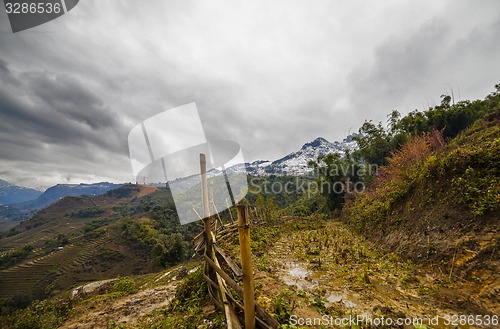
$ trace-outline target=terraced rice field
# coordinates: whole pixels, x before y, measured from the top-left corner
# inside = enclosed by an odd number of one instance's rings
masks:
[[[4,270],[0,271],[0,298],[10,297],[17,295],[33,295],[34,297],[43,295],[45,287],[56,277],[76,270],[91,258],[96,247],[107,243],[108,237],[109,236],[105,235],[92,241],[83,241],[82,239],[59,250],[55,250],[47,254],[38,257]]]

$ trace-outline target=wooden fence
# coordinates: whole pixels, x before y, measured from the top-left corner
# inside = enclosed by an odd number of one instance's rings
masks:
[[[252,264],[250,244],[250,226],[249,207],[242,205],[237,205],[237,222],[229,212],[231,223],[224,224],[219,215],[213,201],[209,197],[206,173],[206,159],[204,154],[200,154],[201,179],[202,195],[204,208],[203,231],[193,239],[196,253],[203,254],[204,264],[204,277],[207,282],[209,293],[216,307],[224,313],[228,329],[239,329],[243,328],[250,329],[258,328],[269,329],[278,327],[279,323],[272,317],[255,301]],[[218,242],[236,234],[238,230],[240,245],[241,267],[219,246]],[[244,327],[237,314],[237,310],[243,311],[244,317]],[[211,207],[216,216],[210,216]],[[237,282],[241,277],[243,287]],[[255,211],[256,219],[262,219]],[[225,272],[224,267],[230,269],[230,273]]]

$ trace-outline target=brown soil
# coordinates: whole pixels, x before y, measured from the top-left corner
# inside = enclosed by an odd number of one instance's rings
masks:
[[[135,294],[121,298],[115,302],[103,304],[99,307],[78,316],[73,317],[59,328],[71,329],[96,328],[107,328],[111,321],[118,325],[125,325],[128,327],[133,327],[135,322],[143,316],[157,309],[166,307],[175,295],[178,282],[174,281],[169,284],[145,290]]]
[[[157,191],[158,189],[158,188],[150,186],[141,186],[140,189],[140,191],[137,196],[139,198],[149,195]]]
[[[297,300],[301,300],[303,306],[295,309],[293,313],[300,317],[320,317],[320,313],[338,317],[345,317],[350,314],[365,315],[374,318],[383,316],[394,318],[440,318],[438,328],[445,328],[443,316],[454,314],[475,315],[498,314],[499,277],[487,271],[476,273],[479,277],[476,283],[458,279],[452,274],[451,280],[448,272],[442,273],[415,265],[396,256],[379,250],[341,223],[329,222],[326,228],[314,231],[293,232],[284,235],[268,249],[269,262],[271,270],[264,274],[259,273],[255,279],[264,296],[276,296],[287,286]],[[457,257],[455,262],[463,266],[470,263],[474,257],[465,258]],[[477,328],[474,326],[460,326],[457,328]],[[476,257],[481,253],[478,245]],[[317,305],[324,308],[319,313]]]

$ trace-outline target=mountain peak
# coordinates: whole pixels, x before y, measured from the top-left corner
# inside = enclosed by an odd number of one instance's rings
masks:
[[[318,137],[311,142],[304,144],[301,149],[312,148],[310,147],[315,148],[325,144],[327,145],[332,144],[324,138],[322,137]]]
[[[35,199],[40,196],[43,192],[37,190],[20,186],[15,185],[8,182],[4,180],[0,179],[0,205],[4,205],[27,201]]]

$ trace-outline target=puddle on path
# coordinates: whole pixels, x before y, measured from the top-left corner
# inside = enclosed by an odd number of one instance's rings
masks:
[[[346,308],[352,308],[357,306],[357,304],[348,299],[348,292],[346,291],[341,292],[343,293],[332,293],[328,295],[328,292],[327,295],[325,306],[329,307],[337,303],[343,303]]]
[[[294,259],[288,259],[278,271],[279,278],[287,285],[295,287],[299,290],[303,290],[309,293],[321,285],[321,287],[327,287],[327,276],[323,275],[319,275],[312,270],[307,269],[306,265]],[[350,296],[349,292],[345,290],[340,292],[330,291],[326,288],[326,301],[325,305],[328,307],[336,303],[343,303],[345,307],[350,308],[356,307],[358,304],[352,301],[352,296]]]
[[[281,278],[287,285],[292,286],[296,286],[300,290],[304,290],[308,291],[313,289],[318,286],[318,280],[310,280],[308,276],[312,273],[303,265],[295,261],[287,261],[284,265],[283,270],[281,274]]]

